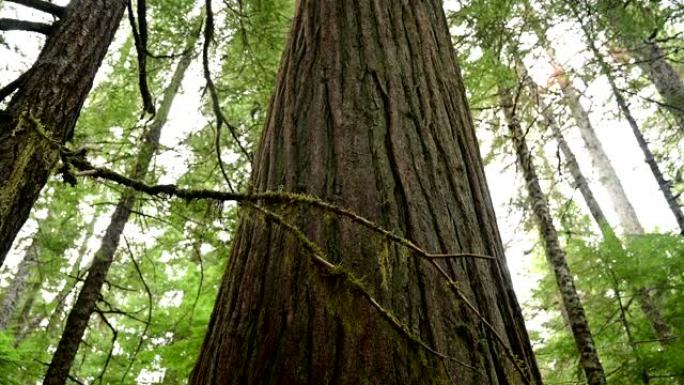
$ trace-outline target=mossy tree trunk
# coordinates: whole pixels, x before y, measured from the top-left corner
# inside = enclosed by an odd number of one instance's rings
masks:
[[[492,256],[496,259],[456,258],[430,262],[360,225],[304,205],[273,208],[285,219],[254,215],[254,208],[245,207],[201,352],[189,384],[464,384],[536,384],[541,382],[508,273],[462,83],[440,0],[408,1],[300,0],[253,169],[251,190],[307,193],[351,210],[412,241],[424,249],[436,253],[469,252]],[[311,250],[302,243],[302,235],[318,245],[330,264],[358,278],[373,299],[405,327],[403,333],[349,282],[313,263]],[[436,271],[442,269],[487,322],[477,316]],[[302,230],[298,236],[281,221]],[[428,351],[425,346],[450,358],[444,359]],[[418,345],[408,334],[424,342]],[[516,356],[516,365],[506,352]]]
[[[70,139],[81,108],[90,89],[97,71],[105,55],[123,14],[126,2],[119,0],[73,0],[67,9],[64,17],[55,24],[36,62],[27,73],[21,85],[10,101],[6,110],[0,116],[0,263],[2,263],[17,233],[27,219],[33,205],[60,157],[60,146]]]

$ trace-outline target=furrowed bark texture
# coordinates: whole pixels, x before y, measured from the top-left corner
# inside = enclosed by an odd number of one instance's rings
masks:
[[[6,111],[8,117],[0,118],[0,263],[2,263],[18,231],[26,220],[33,205],[59,158],[59,146],[70,139],[82,105],[92,85],[93,80],[123,15],[124,0],[73,0],[64,18],[57,22],[36,62],[30,70],[21,86],[10,101]]]
[[[497,261],[463,258],[437,261],[501,336],[502,345],[478,317],[460,301],[428,262],[367,229],[335,216],[302,206],[279,208],[281,214],[321,248],[330,262],[359,278],[377,301],[429,347],[476,368],[467,368],[449,359],[442,360],[401,334],[369,302],[342,279],[325,274],[311,262],[311,252],[283,226],[244,212],[200,355],[189,384],[451,384],[516,384],[541,382],[508,273],[462,83],[440,1],[408,1],[300,0],[252,174],[252,191],[279,190],[311,194],[348,209],[406,237],[432,253],[472,252],[495,256]],[[527,374],[524,380],[506,356],[503,345],[510,348]]]
[[[584,372],[589,385],[606,384],[606,378],[593,338],[585,312],[575,285],[573,276],[568,265],[565,252],[561,245],[546,198],[540,185],[538,177],[522,130],[514,112],[513,99],[508,90],[500,90],[500,97],[515,150],[517,161],[523,173],[528,193],[529,203],[542,238],[544,242],[545,252],[548,263],[553,271],[562,301],[562,307],[565,312],[580,358],[580,365]]]
[[[126,190],[118,202],[99,249],[96,253],[75,303],[68,315],[64,330],[45,376],[43,385],[62,385],[66,383],[69,373],[91,315],[96,310],[96,304],[100,297],[100,292],[112,263],[124,229],[136,200],[135,192],[131,190]],[[131,175],[135,179],[144,179],[153,156],[158,147],[162,128],[166,122],[173,100],[178,91],[185,73],[191,61],[191,55],[187,54],[179,61],[169,86],[165,89],[163,98],[159,109],[154,119],[146,131]],[[195,39],[190,47],[194,46]]]

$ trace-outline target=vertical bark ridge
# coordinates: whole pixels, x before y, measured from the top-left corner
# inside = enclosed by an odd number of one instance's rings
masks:
[[[254,166],[252,185],[254,191],[280,190],[307,193],[350,209],[434,252],[469,251],[493,255],[505,262],[477,146],[441,5],[438,1],[300,0]],[[503,347],[425,261],[345,220],[304,207],[286,207],[279,210],[337,262],[360,279],[376,299],[432,348],[479,368],[474,370],[435,358],[401,336],[365,301],[338,279],[326,277],[308,261],[308,251],[281,228],[257,216],[243,215],[199,359],[191,377],[191,384],[275,383],[320,384],[380,383],[397,384],[449,383],[456,379],[464,384],[525,383],[505,356]],[[530,383],[541,382],[507,272],[489,261],[458,260],[437,262],[451,274],[469,301],[481,311],[529,371]]]

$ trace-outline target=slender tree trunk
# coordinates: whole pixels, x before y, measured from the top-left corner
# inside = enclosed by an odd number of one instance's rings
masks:
[[[587,206],[594,220],[599,227],[605,241],[612,243],[623,252],[622,244],[612,228],[594,195],[578,163],[574,154],[565,139],[553,113],[544,103],[539,94],[537,88],[529,77],[525,75],[524,80],[527,84],[531,98],[537,105],[537,109],[542,115],[546,124],[551,130],[566,161],[565,165],[573,179],[574,184],[580,191]],[[621,299],[618,294],[618,303],[620,314],[620,319],[631,349],[640,367],[642,382],[648,385],[649,377],[641,356],[633,342],[633,338]],[[605,267],[610,273],[614,280],[613,289],[615,293],[620,293],[619,282],[612,271],[611,261],[604,261]],[[522,63],[517,63],[526,75],[527,71]]]
[[[25,292],[28,281],[38,261],[39,251],[40,247],[39,234],[36,234],[25,252],[24,257],[18,266],[17,271],[12,278],[8,287],[7,287],[0,303],[0,331],[7,329],[10,321],[15,314],[23,293]]]
[[[553,52],[550,48],[546,47],[552,64],[560,74],[558,79],[563,96],[563,102],[570,110],[580,132],[582,138],[592,160],[593,165],[599,173],[601,183],[607,190],[610,196],[624,232],[628,235],[640,235],[644,232],[633,207],[629,200],[613,166],[596,134],[588,113],[581,104],[579,94],[566,74],[561,64],[557,61]]]
[[[679,226],[681,234],[684,234],[684,214],[675,197],[672,192],[670,183],[666,180],[635,119],[632,114],[627,102],[617,85],[612,70],[606,62],[604,56],[601,54],[585,26],[583,24],[583,29],[590,49],[597,60],[604,75],[607,79],[617,103],[618,107],[628,122],[638,143],[640,148],[644,154],[645,160],[654,176],[663,195]],[[684,92],[681,96],[684,97]]]
[[[278,209],[279,215],[256,216],[244,211],[212,317],[190,384],[435,384],[536,384],[541,382],[505,263],[476,140],[441,1],[401,1],[298,0],[293,25],[253,169],[252,191],[284,191],[310,194],[357,213],[435,253],[469,252],[494,256],[495,260],[468,258],[425,259],[358,224],[303,204]],[[440,269],[454,280],[461,297],[440,273]],[[316,245],[303,242],[304,236]]]
[[[662,99],[665,106],[664,107],[672,116],[681,134],[684,134],[684,83],[679,75],[672,66],[666,59],[666,55],[657,43],[652,41],[644,41],[645,46],[634,51],[639,66],[652,82]]]
[[[53,301],[55,307],[50,314],[36,314],[29,317],[31,313],[33,301],[27,301],[21,313],[18,323],[19,327],[15,335],[15,346],[19,346],[30,334],[36,331],[42,321],[47,319],[48,323],[45,329],[45,333],[50,333],[57,321],[61,321],[61,316],[65,303],[67,297],[75,287],[78,281],[75,277],[72,283],[67,276],[65,285],[56,296]],[[88,224],[85,231],[84,241],[79,247],[77,260],[74,263],[69,274],[70,278],[79,276],[81,262],[87,251],[88,242],[93,233],[95,221],[97,218],[97,213]],[[25,296],[30,297],[42,287],[42,282],[36,282],[37,288],[28,290],[28,292]]]
[[[119,0],[73,0],[63,18],[57,22],[49,36],[36,62],[9,103],[6,111],[0,116],[0,263],[2,263],[18,231],[26,220],[33,205],[60,157],[60,146],[70,139],[82,105],[91,87],[96,73],[118,27],[126,2]]]
[[[127,189],[122,195],[117,205],[106,230],[100,248],[95,254],[94,258],[79,294],[68,316],[63,332],[44,379],[43,385],[61,385],[65,384],[89,320],[96,307],[96,303],[99,299],[101,290],[119,244],[120,239],[131,212],[132,208],[136,201],[135,192]],[[191,61],[192,55],[188,53],[180,59],[169,85],[165,90],[160,107],[153,121],[147,129],[131,175],[136,179],[143,179],[147,173],[152,158],[158,147],[161,131],[167,119],[174,98],[178,91],[185,73]],[[197,39],[192,38],[189,47],[191,52]]]
[[[574,279],[567,263],[566,255],[561,245],[546,198],[543,192],[522,130],[515,114],[514,102],[509,90],[500,89],[500,99],[506,118],[511,137],[516,153],[517,162],[522,170],[526,184],[530,206],[544,243],[547,260],[554,273],[562,301],[562,307],[566,314],[575,343],[580,356],[580,364],[584,372],[589,385],[606,384],[606,377],[597,352],[585,312],[575,286]]]
[[[578,93],[565,73],[561,65],[556,59],[551,47],[546,46],[547,53],[553,66],[559,71],[559,82],[563,95],[563,100],[570,110],[577,125],[586,147],[592,159],[592,163],[599,173],[601,182],[608,191],[623,229],[626,235],[642,235],[644,231],[628,198],[613,166],[606,154],[601,143],[596,135],[588,114],[581,104]],[[637,288],[640,307],[647,317],[655,333],[663,332],[663,325],[670,329],[646,288]],[[663,336],[657,335],[659,339],[663,338],[667,340],[672,333],[667,333]],[[538,35],[543,39],[543,34]]]
[[[654,39],[646,36],[654,31],[644,31],[644,36],[638,36],[634,33],[626,32],[622,26],[626,21],[620,21],[621,16],[628,16],[630,12],[621,12],[623,7],[606,0],[598,2],[599,8],[606,18],[611,30],[619,45],[623,47],[655,87],[662,99],[663,103],[662,107],[671,114],[681,134],[684,134],[684,83],[678,73],[668,61],[666,53]],[[641,17],[655,18],[654,14],[647,8],[640,8]]]

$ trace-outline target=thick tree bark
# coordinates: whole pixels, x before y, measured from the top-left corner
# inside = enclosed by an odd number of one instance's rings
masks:
[[[543,241],[547,260],[554,274],[562,300],[562,308],[565,312],[580,358],[580,365],[584,371],[588,385],[606,384],[606,378],[593,338],[580,297],[575,286],[574,279],[568,265],[566,255],[561,245],[546,198],[541,187],[522,129],[516,116],[514,102],[509,90],[500,89],[500,99],[511,135],[511,139],[516,153],[516,158],[525,179],[529,203]]]
[[[44,379],[43,385],[61,385],[65,384],[78,349],[91,315],[95,310],[96,304],[100,297],[100,292],[112,263],[124,229],[136,200],[136,193],[131,190],[126,190],[118,202],[99,249],[96,253],[75,303],[68,316],[63,332]],[[131,174],[134,179],[142,180],[147,173],[152,158],[158,147],[161,131],[166,122],[174,98],[178,91],[185,73],[191,61],[192,55],[188,53],[180,59],[169,85],[165,90],[159,109],[154,119],[147,129]],[[197,39],[192,38],[189,47],[191,52]]]
[[[7,329],[10,321],[15,315],[18,306],[22,296],[26,289],[27,284],[32,272],[38,262],[39,248],[39,235],[36,234],[25,252],[24,257],[19,264],[16,272],[10,281],[9,285],[6,289],[0,303],[0,331]]]
[[[496,261],[463,257],[430,262],[362,226],[304,205],[280,207],[281,221],[244,212],[200,355],[189,384],[452,384],[517,384],[541,382],[508,273],[462,83],[440,1],[300,0],[254,166],[251,190],[307,193],[351,210],[435,253],[472,252],[496,257]],[[435,268],[447,272],[468,301],[461,300]],[[301,239],[305,236],[322,249],[314,255]],[[360,280],[371,297],[354,288]],[[477,307],[486,323],[466,305]],[[516,365],[506,352],[516,356]]]
[[[92,85],[93,80],[123,15],[124,2],[120,0],[73,0],[64,17],[53,28],[36,62],[30,70],[0,118],[0,263],[2,263],[17,233],[28,217],[30,210],[60,157],[60,146],[70,139],[81,107]]]

